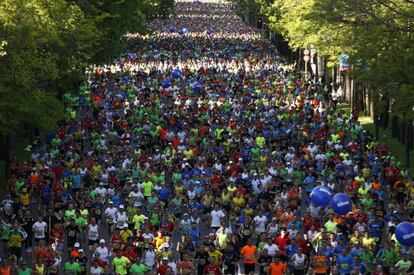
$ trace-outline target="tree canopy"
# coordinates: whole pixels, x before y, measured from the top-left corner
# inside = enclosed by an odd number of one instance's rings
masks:
[[[329,58],[332,64],[336,64],[340,54],[345,53],[350,56],[350,61],[353,66],[353,76],[371,87],[373,92],[394,100],[393,112],[401,116],[413,118],[414,96],[414,70],[410,69],[414,59],[414,1],[410,0],[243,0],[260,5],[260,13],[266,16],[270,27],[273,31],[283,35],[293,49],[313,47],[321,54]],[[245,2],[242,6],[239,1],[235,1],[239,6],[248,7]]]
[[[159,10],[161,5],[170,5],[170,12],[173,5],[170,0],[52,0],[0,0],[0,74],[0,134],[12,130],[17,130],[28,125],[41,129],[52,128],[57,119],[63,116],[63,108],[61,98],[66,91],[76,92],[85,76],[85,69],[92,64],[102,64],[109,63],[122,52],[122,36],[129,32],[145,32],[145,19],[159,16],[167,16],[167,12]]]

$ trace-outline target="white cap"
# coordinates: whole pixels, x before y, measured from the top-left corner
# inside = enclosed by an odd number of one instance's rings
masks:
[[[79,248],[80,246],[79,242],[76,242],[74,245],[74,247]]]
[[[124,205],[121,204],[119,207],[119,209],[124,209]]]
[[[104,241],[106,240],[102,239],[101,238],[100,243],[104,243],[103,244],[106,242]]]

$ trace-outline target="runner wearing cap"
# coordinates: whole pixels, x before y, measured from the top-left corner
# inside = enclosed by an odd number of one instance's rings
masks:
[[[99,246],[95,249],[95,255],[99,254],[99,259],[107,264],[109,263],[109,258],[111,255],[110,251],[106,245],[105,246],[106,241],[103,239],[102,238],[99,242]]]

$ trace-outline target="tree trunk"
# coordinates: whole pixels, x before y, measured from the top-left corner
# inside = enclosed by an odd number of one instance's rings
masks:
[[[406,128],[405,130],[406,138],[405,136],[406,142],[405,144],[406,146],[405,150],[406,166],[408,170],[410,166],[410,152],[411,146],[410,144],[412,143],[410,139],[410,130],[412,130],[412,127],[411,128],[410,125],[412,126],[412,122],[413,121],[405,121]]]
[[[316,82],[319,82],[319,56],[317,52],[315,52],[315,76]]]
[[[379,110],[375,110],[374,113],[374,117],[375,131],[375,135],[377,142],[379,139],[379,129],[381,121],[381,117],[379,112],[377,111]]]
[[[389,117],[389,103],[390,103],[388,99],[385,99],[385,109],[383,115],[383,127],[384,131],[385,129],[388,125]]]
[[[413,125],[413,121],[409,121],[408,126],[408,138],[409,150],[413,150],[413,138],[414,134],[413,129],[414,128]]]
[[[397,116],[393,116],[391,120],[391,136],[394,138],[399,138],[399,132],[398,128],[399,130],[398,123],[399,123],[398,118]]]
[[[401,124],[401,140],[400,138],[401,143],[405,145],[407,140],[407,125],[406,120],[403,120]]]
[[[11,149],[10,134],[8,131],[7,133],[3,135],[4,148],[3,155],[4,153],[3,158],[5,162],[5,175],[6,183],[10,176],[10,167],[11,153]]]

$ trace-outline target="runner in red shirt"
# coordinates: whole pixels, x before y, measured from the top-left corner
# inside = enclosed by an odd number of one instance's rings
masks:
[[[160,275],[174,274],[172,269],[168,264],[168,259],[169,258],[165,257],[162,259],[162,263],[159,266],[157,270],[157,274]]]
[[[192,262],[189,261],[187,256],[185,255],[183,255],[183,260],[179,263],[177,267],[179,272],[179,274],[185,275],[189,274],[193,274],[196,273],[196,270]]]
[[[205,266],[203,270],[203,274],[208,275],[219,275],[221,274],[221,270],[218,264],[215,264],[212,258],[210,257],[209,256],[209,261],[210,263]]]

